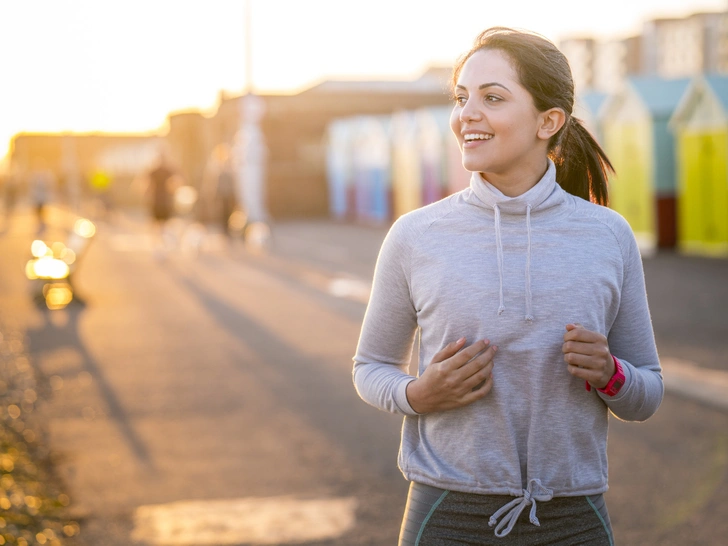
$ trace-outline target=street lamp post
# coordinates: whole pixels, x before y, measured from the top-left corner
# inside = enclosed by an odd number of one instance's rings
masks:
[[[252,75],[252,0],[245,0],[245,86],[243,95],[239,98],[239,128],[236,138],[236,155],[238,159],[238,186],[241,203],[245,213],[248,225],[267,222],[268,216],[265,205],[265,185],[267,154],[267,149],[260,124],[265,112],[265,104],[262,98],[255,94]]]

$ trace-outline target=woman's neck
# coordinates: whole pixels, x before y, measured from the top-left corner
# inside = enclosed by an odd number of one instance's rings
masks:
[[[517,197],[527,192],[537,184],[543,177],[548,169],[548,160],[546,160],[541,165],[519,169],[515,172],[502,173],[480,172],[481,177],[497,189],[507,197]]]

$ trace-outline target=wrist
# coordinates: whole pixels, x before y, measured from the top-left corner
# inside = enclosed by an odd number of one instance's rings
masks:
[[[625,375],[620,361],[613,355],[611,355],[614,365],[614,372],[605,386],[601,388],[597,388],[598,391],[609,396],[615,396],[622,388],[625,382]],[[586,386],[587,391],[591,391],[592,386],[587,381]]]
[[[419,414],[421,414],[425,412],[421,405],[420,394],[419,390],[418,379],[414,379],[408,383],[405,390],[405,394],[408,402],[413,411]]]

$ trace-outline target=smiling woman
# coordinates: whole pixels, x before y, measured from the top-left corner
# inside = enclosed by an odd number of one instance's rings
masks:
[[[539,47],[544,39],[536,34],[522,33],[519,41],[510,40],[507,29],[496,28],[479,35],[478,46],[459,60],[454,71],[455,106],[451,118],[451,127],[461,145],[464,166],[469,170],[482,172],[485,178],[506,195],[515,196],[526,190],[533,173],[542,168],[544,152],[555,162],[560,185],[570,193],[601,204],[607,204],[607,170],[614,170],[604,152],[578,119],[573,117],[574,86],[567,60],[558,50]],[[502,187],[509,180],[518,180],[519,187],[513,188]],[[501,172],[505,168],[515,168],[516,172]],[[481,140],[494,141],[489,146]],[[483,131],[492,125],[493,132]],[[587,170],[583,171],[576,166],[585,166]]]
[[[481,32],[470,51],[456,64],[453,75],[454,105],[450,124],[461,148],[464,167],[472,172],[470,187],[438,202],[401,216],[390,229],[380,251],[354,364],[354,383],[362,399],[381,409],[405,415],[399,466],[411,485],[400,536],[400,546],[450,544],[507,545],[579,544],[594,546],[613,546],[612,530],[603,494],[607,489],[607,428],[609,412],[626,421],[645,421],[659,408],[664,389],[647,303],[642,265],[634,236],[624,219],[606,207],[609,160],[573,115],[574,84],[567,60],[554,44],[537,34],[498,27]],[[419,336],[419,365],[416,379],[407,373],[416,332]],[[530,518],[519,521],[526,507]]]

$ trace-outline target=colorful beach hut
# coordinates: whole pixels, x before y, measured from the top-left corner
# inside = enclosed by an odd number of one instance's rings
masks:
[[[577,95],[574,107],[573,115],[581,121],[594,137],[597,140],[601,142],[603,138],[599,121],[601,109],[607,101],[608,95],[605,93],[597,91],[588,91]]]
[[[367,223],[383,224],[391,220],[391,183],[390,168],[391,164],[389,126],[391,122],[389,116],[362,116],[357,119],[353,136],[352,161],[353,177],[355,189],[355,207],[357,220]]]
[[[610,206],[625,217],[630,224],[643,251],[649,252],[658,247],[669,248],[675,246],[677,230],[676,225],[676,188],[674,140],[667,124],[690,83],[688,79],[669,80],[656,77],[633,77],[627,79],[625,86],[620,92],[610,96],[600,113],[599,123],[602,131],[604,148],[617,173],[610,183]]]
[[[443,178],[441,189],[443,197],[459,191],[469,186],[471,175],[462,165],[462,153],[460,149],[456,138],[450,126],[450,118],[452,111],[452,106],[431,107],[428,110],[437,121],[438,128],[440,133],[440,146],[442,146],[442,160],[441,165]]]
[[[329,211],[333,219],[343,220],[354,216],[354,195],[352,153],[355,120],[351,118],[333,120],[328,126],[325,139],[327,178],[329,197]]]
[[[697,76],[692,82],[670,121],[677,143],[677,157],[679,249],[687,253],[728,257],[728,76]]]
[[[419,155],[422,196],[422,204],[426,205],[437,201],[446,196],[445,168],[444,129],[447,123],[442,112],[432,108],[424,108],[416,111],[415,115],[417,130],[418,156]]]
[[[404,110],[396,112],[392,115],[392,125],[391,130],[392,146],[391,150],[392,170],[393,205],[393,216],[396,218],[410,211],[422,206],[422,200],[421,167],[419,154],[417,118],[414,111]]]

